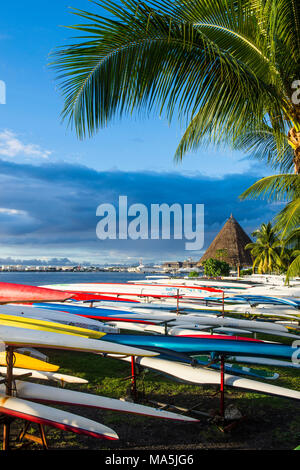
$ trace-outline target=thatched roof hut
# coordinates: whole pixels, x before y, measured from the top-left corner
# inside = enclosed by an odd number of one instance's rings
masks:
[[[245,246],[252,241],[232,215],[231,215],[221,230],[215,238],[198,263],[198,265],[202,265],[203,262],[209,258],[222,259],[220,260],[225,261],[232,267],[252,266],[252,259],[249,250],[245,250]]]

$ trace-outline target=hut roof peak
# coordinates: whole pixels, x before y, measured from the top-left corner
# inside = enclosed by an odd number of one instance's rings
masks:
[[[218,258],[229,263],[232,266],[252,266],[252,259],[249,251],[244,248],[249,243],[251,243],[251,239],[245,232],[233,216],[232,213],[224,225],[200,260],[198,264],[202,264],[207,258]]]

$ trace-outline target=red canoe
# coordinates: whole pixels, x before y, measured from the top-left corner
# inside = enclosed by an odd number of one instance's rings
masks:
[[[27,285],[8,283],[0,282],[0,304],[10,303],[29,302],[43,302],[64,301],[70,298],[72,298],[72,294],[58,290]]]
[[[210,339],[208,338],[214,339],[218,339],[233,340],[231,341],[238,340],[254,342],[265,342],[262,340],[248,337],[244,337],[232,335],[233,336],[227,335],[220,335],[216,334],[212,335],[205,335],[200,333],[196,333],[194,334],[182,334],[176,335],[174,336],[185,337],[197,338]]]
[[[92,300],[98,301],[102,300],[103,301],[117,301],[122,302],[122,301],[126,302],[126,301],[130,302],[134,302],[138,303],[140,301],[128,298],[122,298],[115,296],[104,295],[98,294],[92,294],[84,292],[76,291],[73,292],[69,292],[70,295],[72,299],[80,301],[94,301]]]

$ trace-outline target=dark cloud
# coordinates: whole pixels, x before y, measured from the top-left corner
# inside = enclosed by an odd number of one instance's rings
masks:
[[[102,241],[96,238],[96,226],[99,219],[96,215],[96,209],[99,204],[106,203],[117,205],[119,195],[128,195],[128,204],[141,203],[148,207],[152,204],[194,204],[205,204],[205,247],[210,243],[231,212],[249,234],[262,222],[270,220],[278,210],[277,206],[261,201],[240,201],[238,196],[255,181],[261,177],[256,172],[240,175],[228,175],[222,178],[205,177],[200,174],[191,176],[174,173],[99,171],[80,165],[57,162],[40,165],[20,164],[0,160],[0,241],[2,246],[17,246],[19,254],[22,246],[37,250],[35,256],[47,256],[48,251],[65,250],[64,256],[95,256],[106,261],[113,256],[117,258],[122,254],[124,260],[127,256],[149,259],[183,258],[189,256],[197,258],[199,254],[192,251],[185,251],[184,240],[111,240]]]

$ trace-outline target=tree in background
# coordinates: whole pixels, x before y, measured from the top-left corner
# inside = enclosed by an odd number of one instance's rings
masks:
[[[209,258],[203,262],[204,270],[204,274],[209,277],[229,276],[230,272],[230,267],[228,263],[213,258]]]
[[[258,274],[265,274],[278,273],[283,271],[285,267],[282,254],[282,243],[279,238],[278,234],[270,222],[266,224],[262,224],[260,228],[253,232],[252,236],[256,239],[255,242],[250,243],[244,248],[251,250],[251,254],[253,258],[253,272],[257,269]]]
[[[276,231],[282,247],[281,256],[282,263],[286,266],[286,283],[292,278],[300,275],[300,221],[300,179],[299,175],[284,174],[286,175],[277,175],[264,178],[253,185],[240,197],[244,198],[249,197],[253,198],[260,197],[266,198],[270,201],[282,202],[286,203],[284,207],[274,219],[275,224],[274,228]]]
[[[199,272],[197,271],[190,271],[188,275],[188,277],[199,277]]]

